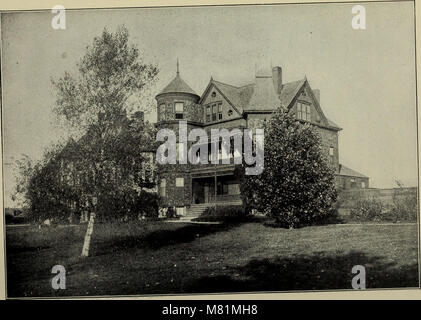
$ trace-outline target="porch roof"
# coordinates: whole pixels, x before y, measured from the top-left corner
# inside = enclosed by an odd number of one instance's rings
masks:
[[[211,177],[215,176],[215,172],[217,176],[229,175],[233,175],[234,173],[235,165],[233,164],[222,164],[214,165],[210,164],[208,165],[204,165],[199,168],[192,169],[190,173],[192,178],[200,178]]]

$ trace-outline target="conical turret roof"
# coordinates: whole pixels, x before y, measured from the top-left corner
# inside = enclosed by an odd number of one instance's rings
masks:
[[[186,93],[190,94],[197,95],[195,91],[180,77],[179,73],[177,73],[176,77],[161,91],[158,95],[169,93]]]
[[[158,95],[170,93],[185,93],[195,95],[199,97],[189,85],[182,79],[181,79],[179,71],[179,62],[177,58],[177,66],[176,77],[161,91]]]

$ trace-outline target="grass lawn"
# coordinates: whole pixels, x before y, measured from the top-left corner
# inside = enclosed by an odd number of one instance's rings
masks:
[[[418,287],[417,225],[334,225],[307,227],[295,230],[289,230],[270,227],[257,222],[239,224],[211,225],[157,222],[116,224],[96,224],[94,228],[91,256],[87,258],[80,257],[86,225],[59,227],[39,230],[33,227],[7,227],[7,288],[9,297],[26,296],[47,296],[179,293],[191,293],[300,290],[351,289],[352,269],[353,265],[365,265],[367,288]],[[51,289],[51,268],[58,263],[66,268],[66,290],[56,290]]]

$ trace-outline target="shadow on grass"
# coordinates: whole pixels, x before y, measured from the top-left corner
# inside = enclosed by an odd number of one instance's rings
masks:
[[[171,230],[164,228],[160,230],[150,232],[143,235],[130,235],[99,242],[95,246],[94,255],[99,255],[108,254],[111,252],[136,248],[157,249],[167,246],[184,243],[191,242],[200,237],[202,237],[219,232],[227,231],[241,224],[242,223],[224,223],[226,224],[215,225],[195,224],[184,226]]]
[[[322,226],[334,224],[344,224],[348,222],[342,217],[341,217],[337,215],[332,215],[308,224],[303,224],[299,226],[298,227],[298,228],[302,228],[312,226]],[[279,222],[274,218],[267,218],[263,220],[263,225],[267,227],[276,228],[281,228],[288,229],[288,226],[280,222]]]
[[[300,255],[289,258],[285,258],[278,256],[268,259],[253,259],[246,265],[225,270],[224,274],[204,277],[190,281],[185,288],[185,292],[197,293],[226,292],[271,291],[304,290],[352,289],[351,282],[355,275],[351,272],[353,265],[364,265],[366,270],[366,288],[418,287],[418,267],[416,263],[398,268],[397,264],[385,262],[385,258],[369,256],[355,251],[347,254],[340,254],[334,255],[320,252],[309,255]]]
[[[22,246],[24,247],[19,247],[7,248],[7,254],[15,254],[29,252],[38,252],[42,250],[49,249],[52,247],[48,246]]]

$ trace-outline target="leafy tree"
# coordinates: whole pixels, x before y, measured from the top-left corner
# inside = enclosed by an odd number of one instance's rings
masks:
[[[321,141],[316,128],[310,124],[302,124],[286,109],[281,107],[274,114],[270,121],[266,122],[264,126],[265,137],[264,154],[264,172],[259,175],[243,175],[244,170],[240,170],[241,181],[240,186],[243,199],[247,207],[262,212],[275,219],[281,225],[289,228],[293,228],[314,223],[328,216],[331,212],[332,205],[336,199],[336,191],[334,181],[334,174],[321,150]]]
[[[16,186],[11,199],[18,202],[23,207],[28,208],[29,219],[35,222],[40,222],[48,218],[63,219],[67,219],[69,215],[71,203],[77,200],[77,194],[73,184],[69,183],[68,172],[63,171],[63,166],[64,154],[69,155],[71,149],[76,147],[74,141],[72,140],[66,142],[59,142],[52,145],[45,151],[41,159],[36,161],[31,159],[25,154],[22,158],[15,161],[15,168]],[[66,158],[67,164],[74,159]]]
[[[129,136],[132,131],[129,116],[135,109],[140,109],[147,100],[144,95],[156,79],[158,71],[156,66],[143,62],[139,49],[130,44],[128,30],[124,27],[119,27],[115,33],[110,33],[105,28],[100,37],[95,37],[92,45],[87,47],[87,52],[78,64],[78,73],[77,78],[66,72],[62,78],[52,81],[57,93],[56,105],[54,110],[65,126],[73,133],[83,137],[79,140],[80,166],[86,174],[86,178],[81,185],[83,195],[87,197],[91,214],[83,251],[83,255],[88,255],[90,242],[90,238],[96,213],[104,214],[109,211],[103,210],[105,206],[105,200],[110,194],[114,195],[114,199],[119,199],[128,192],[129,185],[135,178],[126,180],[141,165],[143,158],[139,153],[140,149],[134,150],[129,149],[139,146],[139,141],[134,141],[136,136]],[[133,137],[129,142],[123,138]]]
[[[30,177],[32,177],[36,168],[36,162],[31,159],[27,154],[23,154],[20,159],[15,160],[13,164],[13,168],[15,180],[15,186],[12,192],[11,196],[11,200],[17,203],[21,207],[26,208],[30,207],[30,201],[28,197],[28,189]]]
[[[143,199],[146,205],[148,198],[142,190],[155,187],[155,167],[151,160],[145,152],[153,149],[155,143],[153,139],[155,129],[151,124],[141,122],[136,119],[125,118],[118,124],[118,131],[114,135],[110,135],[101,143],[105,149],[99,150],[97,141],[88,134],[78,141],[77,157],[78,161],[78,172],[86,173],[79,188],[81,194],[95,196],[97,204],[94,208],[102,220],[112,220],[133,214],[139,210],[134,210],[134,204]],[[92,190],[99,190],[95,195]],[[96,170],[98,165],[101,170]]]
[[[150,124],[133,119],[127,119],[117,135],[111,140],[106,142],[108,148],[104,150],[107,161],[103,164],[102,169],[103,178],[98,181],[94,177],[94,171],[85,157],[96,145],[96,141],[91,139],[89,133],[77,141],[71,140],[53,145],[45,153],[42,159],[36,162],[25,156],[16,161],[17,177],[16,189],[13,195],[13,200],[20,199],[22,204],[31,209],[29,219],[39,222],[46,219],[67,220],[73,212],[87,211],[92,210],[92,196],[91,189],[96,187],[101,181],[101,191],[96,209],[100,213],[99,218],[103,220],[112,220],[126,215],[133,218],[138,218],[133,213],[142,213],[151,216],[155,216],[157,212],[156,206],[158,199],[155,199],[142,189],[152,188],[155,184],[154,176],[155,170],[154,166],[144,154],[143,150],[151,150],[153,146],[154,127]]]
[[[34,206],[37,201],[36,199],[39,193],[43,190],[45,195],[48,192],[57,185],[50,179],[52,177],[57,178],[57,167],[54,163],[54,158],[63,147],[62,143],[57,143],[50,146],[44,153],[40,160],[33,160],[28,155],[24,154],[14,162],[14,174],[16,181],[14,190],[11,196],[12,200],[17,202],[21,207],[25,208],[34,209]],[[34,221],[41,217],[34,210],[30,210],[31,217]]]
[[[42,160],[38,162],[32,174],[29,179],[27,197],[30,202],[29,219],[40,222],[44,220],[53,218],[57,220],[62,220],[67,219],[70,213],[70,207],[69,202],[76,199],[76,195],[71,186],[65,181],[61,171],[61,162],[59,156],[62,151],[62,146],[58,144],[51,148],[44,156]]]

